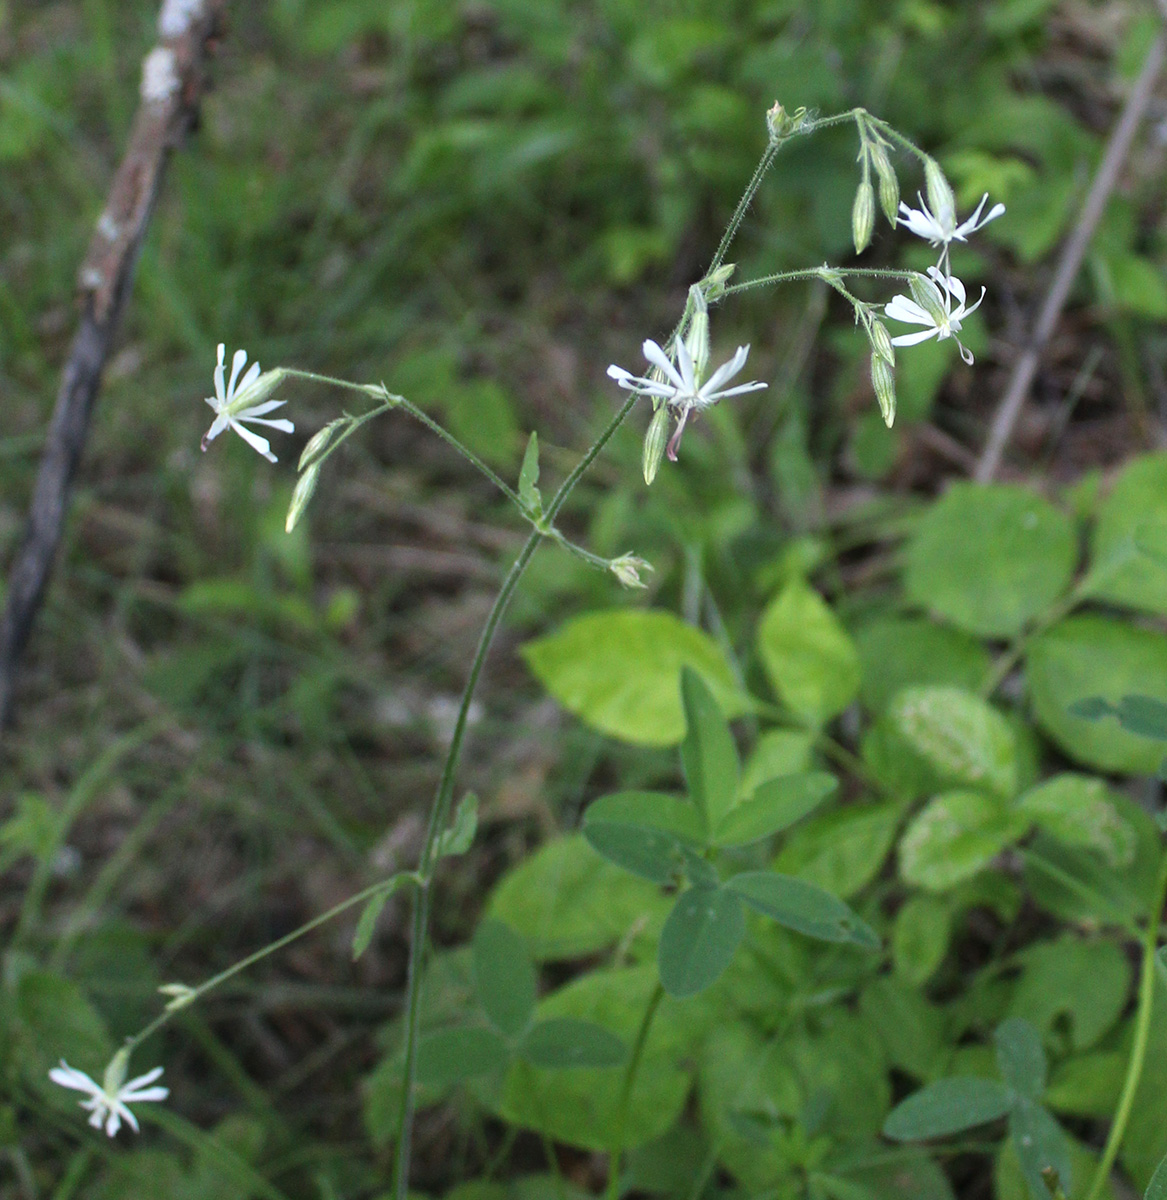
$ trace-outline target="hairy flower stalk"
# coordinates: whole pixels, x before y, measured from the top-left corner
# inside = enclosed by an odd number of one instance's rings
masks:
[[[677,417],[677,425],[665,450],[670,461],[676,461],[682,435],[690,413],[702,411],[727,397],[766,388],[765,382],[753,382],[729,388],[722,387],[741,371],[748,357],[749,346],[739,346],[731,359],[716,369],[707,381],[701,382],[701,372],[695,365],[693,355],[683,340],[676,343],[677,362],[676,366],[656,342],[650,339],[643,342],[642,351],[645,357],[663,376],[662,380],[634,376],[614,363],[607,368],[607,375],[623,387],[640,391],[662,402]]]

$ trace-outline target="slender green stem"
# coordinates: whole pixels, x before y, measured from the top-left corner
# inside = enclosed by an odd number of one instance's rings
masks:
[[[644,1052],[653,1019],[665,994],[662,985],[657,981],[644,1013],[625,1069],[618,1100],[614,1138],[609,1157],[609,1173],[605,1200],[617,1200],[619,1192],[620,1168],[633,1087]]]
[[[1153,906],[1144,932],[1141,971],[1133,1040],[1126,1074],[1117,1110],[1085,1200],[1096,1200],[1111,1171],[1125,1133],[1145,1064],[1151,1026],[1156,968],[1156,954],[1164,906],[1167,902],[1167,852],[1160,865]]]
[[[334,906],[323,913],[208,979],[181,997],[181,1003],[173,1004],[145,1027],[124,1042],[124,1050],[131,1052],[186,1008],[207,993],[251,966],[295,941],[349,909],[398,884],[418,882],[412,873],[401,873],[371,885]]]
[[[785,271],[725,286],[724,295],[740,293],[766,286],[795,281],[817,279],[832,283],[836,279],[857,277],[889,279],[906,282],[920,273],[912,270],[884,268],[850,268],[817,267]]]
[[[762,156],[725,229],[706,274],[709,275],[721,265],[728,250],[764,177],[781,147],[781,142],[771,142]]]

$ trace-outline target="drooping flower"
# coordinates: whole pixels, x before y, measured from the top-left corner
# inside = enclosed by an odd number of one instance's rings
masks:
[[[645,357],[663,375],[663,380],[634,376],[625,369],[612,363],[606,373],[622,387],[640,391],[657,399],[674,411],[679,423],[668,443],[667,456],[675,462],[683,430],[690,413],[710,407],[724,398],[768,387],[765,382],[753,382],[728,388],[722,387],[744,368],[749,352],[749,346],[739,346],[731,359],[717,368],[707,380],[701,382],[690,350],[682,339],[676,343],[677,365],[673,363],[657,343],[650,339],[643,342],[642,351]]]
[[[899,220],[911,232],[928,241],[935,247],[942,247],[946,254],[951,241],[966,241],[967,237],[1004,213],[1006,207],[1000,203],[995,204],[982,218],[981,214],[988,199],[986,192],[971,217],[960,225],[956,225],[955,210],[945,209],[936,214],[931,211],[922,196],[917,195],[922,208],[913,210],[904,202],[899,203],[899,210],[903,215]]]
[[[914,298],[897,295],[885,305],[885,317],[909,324],[925,326],[924,329],[900,335],[891,339],[892,346],[911,346],[934,336],[939,341],[952,337],[956,342],[965,363],[971,365],[974,360],[973,356],[956,335],[960,331],[963,319],[976,310],[984,299],[986,289],[972,306],[966,306],[966,289],[958,278],[944,273],[934,266],[928,268],[929,279],[916,274],[909,283]]]
[[[97,1084],[90,1076],[60,1060],[60,1065],[49,1070],[49,1079],[63,1087],[88,1093],[89,1098],[79,1102],[80,1106],[91,1113],[88,1123],[95,1129],[105,1128],[106,1135],[115,1137],[123,1120],[137,1133],[140,1125],[127,1105],[132,1102],[155,1102],[165,1100],[170,1090],[163,1086],[147,1087],[163,1074],[163,1067],[158,1067],[123,1084],[126,1062],[125,1052],[118,1052],[107,1067],[102,1085]]]
[[[205,453],[210,442],[229,427],[272,463],[278,460],[271,452],[268,440],[243,426],[242,422],[265,425],[286,433],[294,433],[294,423],[285,419],[263,420],[265,414],[283,405],[286,401],[266,399],[284,377],[285,371],[279,368],[262,374],[258,362],[254,362],[240,381],[238,377],[247,360],[247,353],[241,348],[234,353],[230,378],[224,387],[225,345],[219,343],[217,365],[214,372],[215,397],[205,398],[217,415],[200,446]]]

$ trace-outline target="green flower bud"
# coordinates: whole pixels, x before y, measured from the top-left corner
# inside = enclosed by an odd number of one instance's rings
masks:
[[[347,423],[347,418],[338,418],[328,423],[313,436],[306,445],[299,460],[298,468],[301,472],[307,467],[321,457],[339,426]]]
[[[647,561],[629,553],[609,562],[608,568],[616,577],[625,588],[643,588],[647,586],[640,578],[639,571],[651,571],[655,568]]]
[[[871,379],[882,416],[888,428],[892,428],[896,410],[896,401],[893,370],[887,361],[877,353],[871,356]]]
[[[925,159],[925,180],[928,203],[932,213],[941,226],[950,230],[955,229],[955,198],[951,187],[938,163],[931,156]]]
[[[870,158],[878,178],[880,206],[889,223],[894,226],[897,222],[900,194],[897,176],[884,146],[877,143],[870,147]]]
[[[654,480],[665,452],[667,440],[668,414],[667,407],[663,402],[655,411],[646,434],[643,451],[643,472],[646,485],[650,486]]]
[[[795,134],[809,132],[813,124],[807,109],[803,107],[798,108],[793,114],[787,113],[780,103],[776,102],[767,113],[766,120],[771,143],[779,144]]]
[[[313,495],[317,484],[321,465],[318,461],[310,466],[301,475],[295,488],[288,512],[285,524],[285,529],[288,534],[292,532]]]
[[[724,293],[725,286],[735,271],[736,265],[731,263],[721,265],[702,280],[699,286],[706,301],[712,301],[721,297]]]
[[[872,320],[868,329],[869,336],[874,353],[885,361],[890,366],[894,367],[895,359],[895,353],[889,333],[884,325],[879,320]]]
[[[856,254],[862,253],[869,245],[874,227],[875,205],[874,191],[869,181],[865,178],[857,190],[852,210],[852,232]]]

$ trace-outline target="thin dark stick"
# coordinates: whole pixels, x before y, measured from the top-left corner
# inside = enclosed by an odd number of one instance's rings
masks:
[[[1028,394],[1044,348],[1054,330],[1088,247],[1130,148],[1135,133],[1148,107],[1167,52],[1167,33],[1160,32],[1149,51],[1118,122],[1113,131],[1073,232],[1064,247],[1051,285],[1043,303],[1030,341],[1015,363],[1002,399],[994,415],[987,441],[973,473],[977,482],[988,482],[995,474]]]
[[[101,378],[131,287],[137,258],[160,188],[169,154],[196,124],[199,103],[207,85],[206,64],[221,29],[224,0],[164,0],[158,19],[159,42],[144,59],[139,104],[125,154],[117,172],[78,277],[80,321],[66,362],[38,473],[22,543],[9,573],[7,599],[0,625],[0,728],[11,719],[15,677],[51,572],[67,508],[71,482],[84,447],[89,419],[100,387]]]

